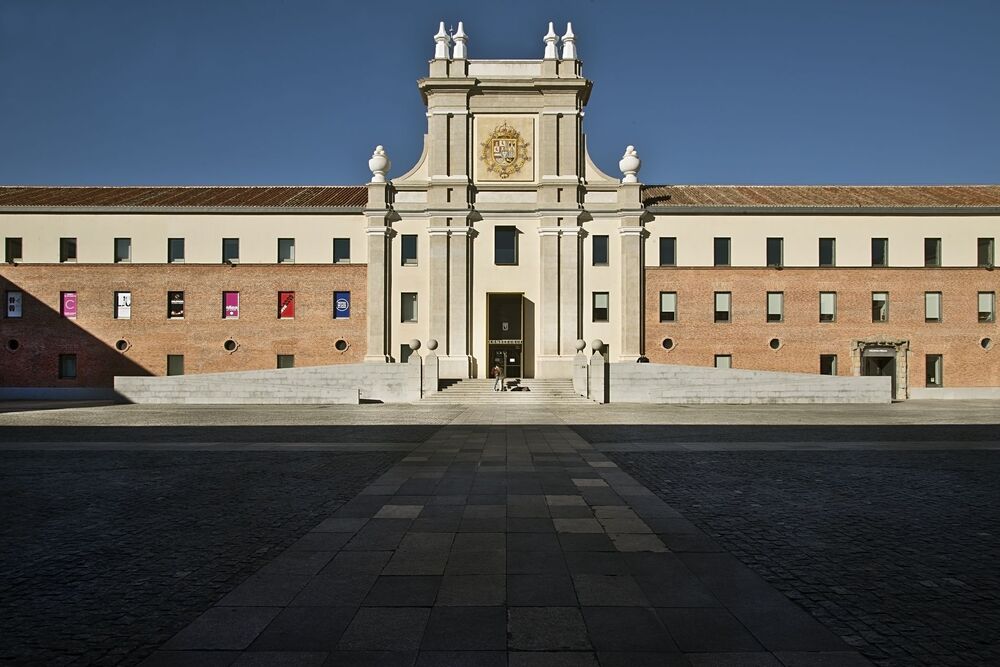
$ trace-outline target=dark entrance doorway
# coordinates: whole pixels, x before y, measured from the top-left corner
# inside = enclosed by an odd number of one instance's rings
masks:
[[[897,398],[896,375],[896,351],[894,347],[878,346],[870,346],[863,349],[862,354],[861,375],[866,376],[889,376],[891,380],[891,390],[893,399]]]
[[[490,370],[495,365],[499,365],[507,378],[519,378],[524,377],[525,362],[524,357],[524,314],[523,293],[491,293],[487,295],[488,343],[487,357]]]

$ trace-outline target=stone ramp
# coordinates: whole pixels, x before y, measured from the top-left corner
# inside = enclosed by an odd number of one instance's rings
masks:
[[[494,379],[482,379],[442,380],[440,391],[426,395],[423,402],[430,403],[472,404],[524,406],[535,405],[557,405],[561,404],[578,405],[593,404],[590,400],[578,395],[573,388],[572,381],[567,379],[530,379],[509,379],[505,381],[507,391],[494,391]]]

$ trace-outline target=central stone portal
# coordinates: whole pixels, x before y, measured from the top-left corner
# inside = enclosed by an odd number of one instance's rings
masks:
[[[522,293],[489,293],[487,297],[487,318],[488,324],[487,357],[488,367],[486,376],[490,376],[494,366],[498,364],[504,372],[505,377],[512,378],[533,377],[533,365],[528,354],[530,346],[526,344],[527,329],[524,325],[525,316],[524,297]]]

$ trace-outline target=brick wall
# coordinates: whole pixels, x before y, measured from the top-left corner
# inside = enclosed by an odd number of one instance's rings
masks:
[[[820,354],[837,354],[839,375],[852,375],[852,341],[863,339],[908,340],[910,344],[908,387],[925,387],[925,354],[944,354],[944,387],[1000,387],[1000,330],[997,323],[977,322],[977,292],[984,291],[1000,292],[1000,272],[972,268],[862,269],[758,268],[685,268],[653,267],[646,270],[645,315],[645,352],[651,362],[711,366],[716,354],[733,354],[733,368],[818,373]],[[719,290],[732,292],[732,317],[730,323],[715,323],[713,293]],[[660,291],[678,292],[678,321],[659,322]],[[819,323],[819,294],[822,290],[837,292],[837,321]],[[942,322],[924,322],[924,294],[927,290],[942,292]],[[766,323],[766,292],[784,292],[784,322]],[[871,292],[889,291],[889,321],[871,322]],[[986,336],[995,342],[993,349],[984,350],[979,343]],[[660,345],[665,337],[673,338],[674,348],[668,352]],[[779,338],[782,346],[776,351],[769,348],[770,339]]]
[[[24,292],[23,318],[1,320],[0,387],[112,387],[114,375],[164,375],[167,354],[184,354],[185,374],[275,368],[277,354],[293,354],[296,367],[360,362],[365,355],[366,265],[174,265],[106,264],[50,265],[31,264],[0,267],[0,289]],[[167,291],[184,290],[185,319],[167,320]],[[222,291],[240,291],[240,319],[222,319]],[[76,380],[58,380],[58,354],[76,353],[78,370]],[[296,292],[295,319],[277,319],[278,291]],[[351,318],[333,319],[333,291],[351,291]],[[120,320],[114,318],[114,291],[132,292],[131,320]],[[60,292],[77,291],[79,315],[73,321],[60,316]],[[120,338],[131,344],[123,354],[113,347]],[[230,338],[239,344],[234,353],[224,349],[223,344]],[[342,353],[333,346],[341,338],[350,344]],[[6,347],[9,340],[18,340],[20,348],[13,352]]]

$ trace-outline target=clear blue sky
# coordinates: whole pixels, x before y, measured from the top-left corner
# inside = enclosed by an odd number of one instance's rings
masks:
[[[613,174],[625,144],[635,144],[643,159],[642,182],[656,183],[1000,183],[1000,0],[673,0],[657,2],[336,2],[332,0],[207,1],[203,0],[0,0],[0,184],[353,184],[367,180],[366,162],[375,144],[385,144],[399,176],[417,159],[426,122],[414,80],[426,74],[438,20],[465,21],[471,58],[540,58],[547,20],[573,21],[585,74],[595,82],[585,121],[591,153],[598,165]]]

